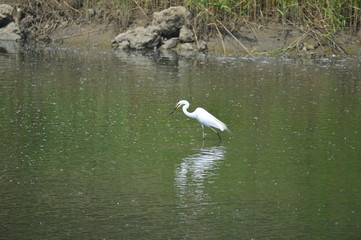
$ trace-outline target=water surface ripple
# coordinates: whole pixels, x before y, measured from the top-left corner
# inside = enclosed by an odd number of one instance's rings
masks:
[[[0,52],[0,158],[0,230],[2,239],[283,239],[356,239],[360,238],[361,210],[361,137],[361,64],[358,58],[336,58],[302,59],[263,57],[232,57],[178,58],[172,55],[142,54],[127,54],[105,50],[54,47],[38,50],[26,50],[12,49]],[[223,143],[219,144],[217,135],[206,128],[206,140],[202,142],[202,131],[198,121],[187,118],[181,111],[168,115],[180,99],[189,100],[191,112],[200,105],[226,123],[232,132],[222,132]]]

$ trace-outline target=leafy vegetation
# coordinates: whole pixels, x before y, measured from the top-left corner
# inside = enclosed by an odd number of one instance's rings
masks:
[[[89,15],[96,16],[96,20],[103,21],[116,22],[120,28],[126,29],[132,23],[137,21],[137,18],[144,18],[149,19],[153,12],[162,10],[172,6],[185,6],[191,12],[193,17],[192,24],[193,30],[199,34],[205,34],[212,33],[215,35],[230,34],[235,29],[245,24],[255,23],[259,26],[272,21],[287,25],[291,25],[305,32],[317,34],[317,38],[326,38],[331,36],[340,30],[347,30],[354,35],[361,29],[361,0],[355,0],[237,0],[126,0],[38,0],[34,1],[22,0],[16,0],[19,5],[23,6],[37,18],[33,19],[40,27],[40,22],[45,22],[50,18],[62,22],[70,20],[88,19]]]
[[[17,2],[33,8],[39,6],[50,8],[62,15],[84,15],[88,9],[94,9],[113,10],[109,13],[119,10],[125,9],[131,12],[135,10],[140,10],[147,14],[164,9],[168,7],[180,5],[186,6],[196,17],[203,18],[204,21],[213,21],[216,19],[225,23],[244,21],[254,21],[275,20],[286,24],[290,23],[300,25],[305,25],[322,29],[332,32],[348,27],[353,31],[359,30],[361,23],[361,1],[357,0],[259,0],[176,0],[172,1],[168,0],[78,0],[55,0],[51,1],[43,0],[38,0],[34,2],[25,0],[17,0]]]

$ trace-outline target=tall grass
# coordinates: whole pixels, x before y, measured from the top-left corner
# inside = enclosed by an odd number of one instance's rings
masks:
[[[207,28],[217,21],[229,26],[238,22],[256,21],[262,24],[266,21],[272,20],[284,24],[292,24],[300,26],[305,26],[318,29],[328,34],[330,34],[346,28],[355,33],[360,30],[361,24],[361,0],[54,0],[50,1],[46,0],[38,0],[34,1],[22,0],[15,0],[20,4],[33,6],[44,6],[62,15],[71,17],[84,15],[87,9],[102,9],[107,10],[108,15],[118,15],[124,17],[122,24],[127,25],[132,20],[133,12],[138,9],[144,14],[150,16],[154,11],[158,11],[173,6],[181,5],[187,7],[191,12],[194,17],[195,24],[199,27]]]

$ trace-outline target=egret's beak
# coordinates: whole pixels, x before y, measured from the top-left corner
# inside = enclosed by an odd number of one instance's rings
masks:
[[[181,106],[177,104],[174,109],[169,113],[171,114],[173,113]]]

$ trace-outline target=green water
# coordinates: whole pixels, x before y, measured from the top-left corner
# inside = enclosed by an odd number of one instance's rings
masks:
[[[187,59],[152,55],[123,54],[101,49],[54,48],[36,50],[0,51],[0,239],[288,239],[359,239],[361,235],[361,59],[351,58],[292,59],[264,57],[234,58],[216,57]],[[206,128],[206,138],[203,143],[201,127],[195,119],[188,119],[181,111],[168,115],[181,98],[191,102],[190,111],[201,105],[227,124],[232,133],[222,132],[223,143],[218,143],[218,136]]]

